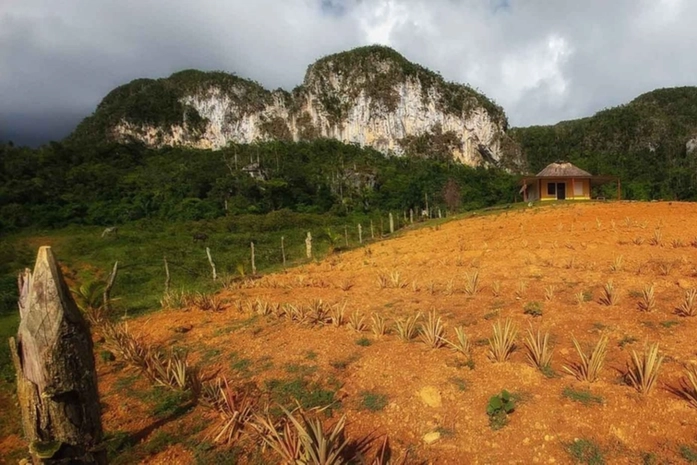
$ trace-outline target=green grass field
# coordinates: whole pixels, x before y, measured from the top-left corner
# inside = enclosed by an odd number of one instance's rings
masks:
[[[16,279],[18,272],[27,267],[31,268],[39,246],[50,244],[60,263],[67,269],[66,277],[73,288],[97,280],[106,280],[115,261],[119,261],[119,272],[111,294],[115,311],[120,315],[132,316],[160,308],[165,282],[164,259],[166,255],[171,275],[170,290],[192,292],[215,292],[226,278],[251,274],[250,244],[254,241],[257,273],[265,273],[282,269],[281,237],[284,238],[287,267],[306,263],[305,238],[308,231],[313,235],[313,256],[319,260],[332,250],[346,249],[346,230],[350,247],[359,246],[357,224],[362,223],[364,242],[371,241],[370,216],[341,217],[280,211],[264,215],[246,215],[207,221],[182,223],[138,222],[119,227],[118,236],[100,237],[104,228],[91,226],[75,226],[49,231],[28,231],[3,237],[0,246],[0,340],[0,376],[6,384],[14,381],[6,339],[16,333],[18,323]],[[205,248],[210,248],[219,279],[214,283]],[[380,215],[372,215],[376,240],[380,235]],[[208,239],[194,242],[193,236],[202,232]],[[383,229],[388,232],[387,214],[383,216]],[[404,219],[395,217],[397,226],[403,225]]]

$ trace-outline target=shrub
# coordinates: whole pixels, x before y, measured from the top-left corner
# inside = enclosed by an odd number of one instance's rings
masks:
[[[486,410],[489,419],[490,427],[494,430],[502,429],[508,422],[508,415],[514,411],[515,407],[515,402],[508,391],[504,390],[501,393],[493,396],[489,400]]]
[[[534,317],[537,317],[542,316],[543,312],[542,311],[542,305],[538,302],[528,302],[524,307],[524,314],[530,315]]]

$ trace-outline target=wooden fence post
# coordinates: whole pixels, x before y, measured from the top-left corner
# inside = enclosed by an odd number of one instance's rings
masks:
[[[88,325],[73,299],[50,247],[43,246],[39,249],[33,273],[27,270],[19,276],[20,295],[19,300],[20,323],[17,338],[10,338],[10,347],[17,378],[17,393],[22,415],[23,428],[34,464],[74,463],[79,464],[107,464],[106,450],[102,445],[103,434],[100,414],[101,410],[93,352],[93,344]]]
[[[374,229],[373,222],[371,219],[370,223],[371,239],[375,239]]]
[[[410,216],[410,224],[412,224],[413,226],[414,220],[414,210],[412,209],[409,210]]]
[[[250,242],[251,252],[251,264],[252,274],[253,276],[256,275],[255,255],[255,250],[254,243],[252,242]]]
[[[438,209],[438,218],[441,219],[442,217],[441,209],[439,207]]]
[[[308,232],[305,240],[306,250],[306,255],[308,259],[312,259],[312,239],[311,232]]]
[[[171,282],[170,273],[166,256],[163,257],[164,261],[164,264],[166,277],[165,282],[165,295],[169,294],[170,282]]]
[[[206,247],[206,251],[209,262],[212,269],[212,277],[214,281],[217,279],[216,267],[212,259],[209,247]]]
[[[118,261],[116,261],[113,268],[103,292],[103,305],[104,309],[107,313],[111,310],[110,303],[110,293],[115,281],[117,275],[118,269]]]
[[[345,238],[345,243],[346,247],[349,247],[348,234],[348,229],[347,225],[344,226]]]
[[[357,227],[358,231],[359,241],[360,244],[362,244],[362,225],[359,223]]]
[[[286,259],[284,243],[284,236],[282,236],[281,239],[281,245],[282,259],[284,270],[286,267]]]
[[[389,224],[390,234],[393,234],[394,232],[394,221],[393,216],[391,211],[389,214]]]

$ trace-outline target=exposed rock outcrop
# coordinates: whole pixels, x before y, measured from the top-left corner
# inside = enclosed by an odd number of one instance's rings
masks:
[[[693,153],[697,152],[697,136],[687,141],[686,146],[686,154],[690,155]]]
[[[325,57],[309,67],[303,83],[291,93],[280,90],[271,92],[252,82],[228,74],[185,71],[162,80],[152,81],[152,90],[146,80],[139,80],[122,87],[138,85],[138,89],[117,89],[121,98],[107,96],[97,112],[112,109],[106,129],[109,136],[117,140],[135,139],[151,146],[177,145],[217,149],[232,143],[249,143],[268,140],[307,140],[317,138],[331,138],[370,147],[388,154],[451,158],[471,166],[485,165],[516,166],[519,162],[519,153],[506,135],[507,121],[502,109],[484,96],[469,87],[444,81],[441,76],[408,61],[389,48],[372,46]],[[158,111],[163,102],[168,106],[160,111],[168,117],[149,117],[140,111],[144,107]]]

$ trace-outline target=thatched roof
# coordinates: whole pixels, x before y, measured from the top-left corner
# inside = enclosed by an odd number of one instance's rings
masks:
[[[592,175],[568,162],[559,161],[550,164],[537,174],[536,177],[551,177],[555,178],[564,177],[592,177]]]

